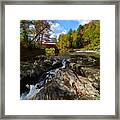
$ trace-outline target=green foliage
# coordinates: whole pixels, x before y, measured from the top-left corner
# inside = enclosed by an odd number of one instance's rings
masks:
[[[59,41],[58,46],[61,51],[60,52],[62,51],[62,53],[66,52],[66,51],[69,46],[68,36],[65,34],[61,34],[58,39]]]
[[[30,22],[29,20],[21,20],[20,23],[20,40],[24,40],[26,43],[28,40],[28,33],[29,35],[28,31]]]
[[[78,46],[78,41],[76,40],[75,39],[72,43],[72,48],[77,48]]]
[[[98,50],[99,52],[100,48],[100,21],[98,20],[93,20],[89,22],[89,23],[82,26],[83,25],[79,25],[79,28],[78,26],[77,30],[72,31],[72,30],[71,28],[67,34],[60,34],[58,41],[59,39],[58,45],[60,50],[61,48],[61,51],[65,51],[66,49],[66,47],[70,49],[72,48],[76,49],[77,47],[77,49],[90,50]]]
[[[53,48],[46,48],[45,51],[47,56],[51,55],[55,55],[55,49]]]
[[[84,26],[83,30],[84,28],[84,33],[82,37],[84,40],[84,48],[92,50],[99,50],[100,48],[100,21],[98,20],[94,20],[92,21],[88,24],[84,25]]]
[[[44,37],[49,40],[50,35],[49,31],[50,33],[50,29],[51,25],[47,20],[21,20],[20,23],[20,41],[23,42],[21,45],[24,43],[29,47],[33,48],[36,47],[34,48],[38,47],[38,49],[41,45],[42,47],[42,41]],[[40,43],[38,46],[38,42]]]
[[[84,47],[83,46],[83,38],[82,40],[83,32],[83,26],[81,25],[80,24],[77,30],[77,40],[78,48]]]
[[[68,33],[66,34],[61,33],[59,36],[58,41],[56,36],[55,35],[52,39],[54,43],[55,42],[60,50],[60,53],[63,54],[69,49],[77,49],[90,50],[94,50],[99,51],[100,49],[100,21],[98,20],[92,20],[87,24],[83,25],[79,25],[77,29],[75,30],[70,29]],[[21,20],[20,23],[20,40],[21,44],[20,45],[27,48],[41,48],[42,46],[42,42],[46,37],[49,42],[50,35],[50,31],[51,25],[55,23],[50,22],[46,20]],[[52,50],[50,50],[46,49],[46,52],[51,54],[52,52]]]
[[[65,34],[61,34],[58,39],[59,41],[59,49],[66,49],[69,45],[68,38],[67,40],[67,35]]]
[[[69,47],[71,48],[72,46],[73,38],[72,33],[72,29],[70,29],[67,35],[67,39],[69,43]]]
[[[77,32],[75,29],[72,33],[72,38],[74,42],[77,38],[78,37]]]

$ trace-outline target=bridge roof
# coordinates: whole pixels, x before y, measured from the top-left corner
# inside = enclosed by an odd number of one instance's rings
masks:
[[[55,45],[57,44],[53,42],[44,42],[46,43],[41,43],[44,44]]]
[[[50,42],[45,42],[47,43],[42,43],[43,46],[47,48],[57,48],[57,47],[56,43]]]

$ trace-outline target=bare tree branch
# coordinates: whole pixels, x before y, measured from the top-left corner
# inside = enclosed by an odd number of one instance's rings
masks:
[[[41,32],[45,30],[47,27],[48,29],[48,26],[44,26],[46,27],[44,28],[37,33],[36,35],[31,41],[35,40]]]

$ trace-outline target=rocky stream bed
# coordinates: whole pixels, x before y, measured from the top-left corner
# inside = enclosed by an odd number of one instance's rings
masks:
[[[49,57],[42,55],[38,56],[37,56],[31,61],[21,61],[20,68],[20,99],[23,100],[99,100],[100,98],[100,70],[99,66],[100,63],[99,58],[97,58],[93,56],[80,55],[74,56],[49,56]]]

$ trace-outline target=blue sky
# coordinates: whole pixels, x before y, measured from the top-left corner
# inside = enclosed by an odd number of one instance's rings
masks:
[[[63,30],[64,28],[67,32],[70,28],[75,29],[79,26],[79,21],[71,20],[58,20],[57,23],[61,25],[62,28],[63,26]]]
[[[52,35],[53,36],[57,36],[57,39],[61,33],[62,33],[66,34],[70,29],[74,30],[77,29],[80,24],[83,25],[91,21],[89,20],[55,20],[54,23],[51,28],[53,32]]]

